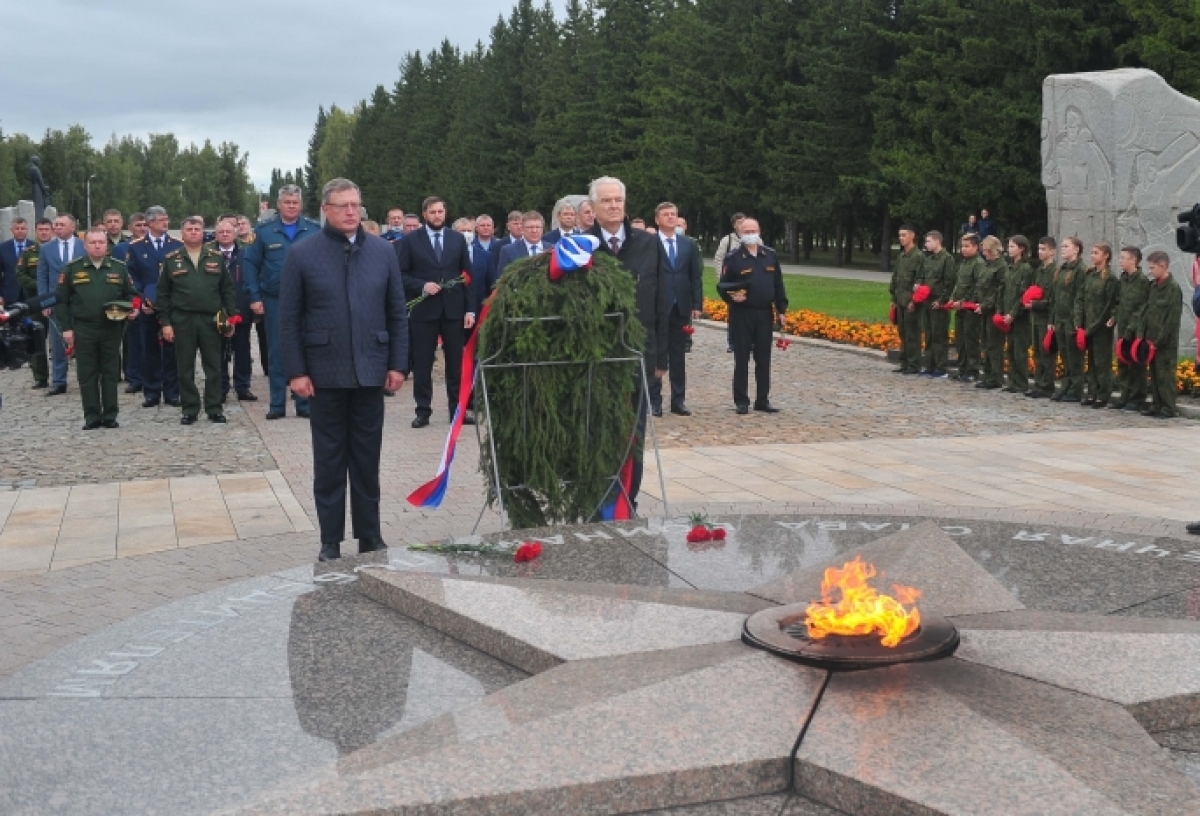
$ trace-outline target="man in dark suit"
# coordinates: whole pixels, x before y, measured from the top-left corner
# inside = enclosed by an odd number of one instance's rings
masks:
[[[404,289],[395,252],[387,241],[366,232],[361,225],[361,192],[353,182],[340,178],[329,181],[322,190],[322,208],[327,224],[317,234],[292,246],[283,265],[279,301],[279,350],[288,387],[300,397],[309,400],[314,467],[314,497],[320,528],[321,562],[338,558],[345,531],[346,481],[349,476],[353,532],[361,553],[385,549],[379,518],[380,487],[379,474],[384,408],[383,389],[399,390],[408,356],[408,335]]]
[[[480,307],[491,294],[498,279],[497,263],[498,257],[491,251],[497,242],[494,236],[494,222],[490,215],[482,214],[475,219],[474,241],[472,245],[472,258],[473,268],[472,279],[476,294],[476,302]]]
[[[182,242],[170,236],[168,231],[170,219],[164,207],[154,206],[145,210],[149,232],[144,238],[130,242],[126,256],[126,262],[131,279],[142,296],[142,313],[136,322],[141,334],[143,357],[141,370],[144,408],[157,407],[163,399],[168,405],[179,406],[180,402],[176,354],[173,342],[160,341],[161,326],[153,305],[157,298],[157,286],[163,260],[167,254],[183,247]]]
[[[17,271],[17,264],[28,243],[28,235],[29,229],[27,220],[22,217],[16,217],[11,224],[12,239],[0,243],[0,306],[22,301],[23,295]]]
[[[85,255],[83,243],[75,234],[77,223],[75,218],[69,214],[61,214],[54,219],[54,232],[57,239],[40,250],[37,273],[37,295],[53,294],[57,288],[59,277],[70,262]],[[57,323],[51,318],[50,322],[51,372],[51,388],[46,392],[47,397],[65,394],[67,389],[68,361],[65,346]],[[45,310],[44,315],[50,317],[49,310]]]
[[[691,416],[685,404],[685,353],[688,336],[683,329],[699,317],[702,301],[702,279],[703,265],[698,246],[678,230],[678,211],[674,204],[666,202],[657,205],[655,217],[668,280],[671,305],[668,334],[668,362],[670,386],[670,409],[673,414]],[[655,416],[662,416],[662,379],[651,382],[651,406]]]
[[[537,211],[530,211],[522,215],[522,236],[501,249],[497,263],[496,279],[502,277],[507,266],[514,262],[523,258],[535,256],[550,249],[552,245],[541,240],[544,227],[544,219]]]
[[[668,367],[668,330],[671,305],[670,292],[658,237],[645,231],[633,229],[625,213],[625,186],[618,178],[602,177],[591,182],[589,194],[597,219],[589,232],[601,241],[598,251],[611,253],[633,276],[637,284],[636,301],[639,318],[646,330],[644,357],[647,378],[652,381],[666,374]],[[644,444],[647,399],[641,394],[641,375],[637,379],[638,389],[635,395],[635,405],[640,406],[638,425],[638,445]],[[634,460],[633,474],[629,498],[635,509],[642,476],[641,456]]]
[[[522,225],[523,213],[517,209],[509,213],[507,217],[507,235],[492,241],[490,248],[493,258],[493,264],[498,270],[499,264],[499,255],[502,249],[522,237]]]
[[[568,201],[563,201],[555,214],[559,225],[544,236],[544,240],[549,244],[556,244],[563,236],[579,234],[580,231],[577,226],[577,209]]]
[[[219,217],[215,229],[215,247],[222,255],[234,287],[237,305],[236,313],[242,320],[235,328],[233,336],[226,341],[229,345],[227,355],[222,358],[222,392],[224,401],[232,387],[240,401],[257,401],[257,397],[250,391],[252,373],[251,340],[254,314],[250,306],[249,292],[245,282],[243,264],[244,248],[236,239],[237,215],[226,214]],[[233,372],[231,381],[228,356],[232,356]]]
[[[408,316],[412,355],[412,374],[416,412],[412,428],[422,428],[429,424],[433,389],[432,372],[439,335],[445,355],[445,373],[449,412],[452,419],[459,401],[462,358],[466,330],[474,326],[476,315],[475,291],[471,285],[445,285],[471,270],[470,252],[464,236],[446,227],[446,207],[443,199],[433,196],[423,202],[424,227],[413,232],[394,245],[408,301],[425,298],[414,305]],[[464,419],[464,424],[475,424],[469,412]]]

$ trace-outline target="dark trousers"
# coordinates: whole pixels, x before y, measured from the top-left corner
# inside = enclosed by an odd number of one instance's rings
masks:
[[[982,313],[985,336],[985,357],[981,379],[986,385],[999,387],[1003,385],[1003,376],[1005,353],[1005,334],[993,323],[994,310],[986,310]]]
[[[1173,416],[1178,415],[1176,402],[1177,392],[1176,370],[1178,338],[1171,338],[1167,343],[1157,348],[1155,356],[1149,367],[1150,371],[1150,392],[1153,410]]]
[[[314,468],[314,501],[318,517],[322,544],[340,543],[344,539],[347,477],[350,485],[353,538],[360,539],[380,538],[380,457],[384,416],[383,387],[364,387],[349,389],[325,388],[318,386],[309,402]]]
[[[264,322],[266,329],[268,350],[269,407],[271,411],[284,413],[287,401],[288,385],[284,372],[282,354],[277,351],[280,340],[280,310],[278,297],[263,295],[264,311]],[[292,395],[296,410],[298,414],[308,410],[308,400]]]
[[[254,323],[258,342],[259,360],[264,376],[269,375],[269,356],[267,334],[265,319],[260,316]]]
[[[921,329],[920,314],[915,306],[913,311],[909,311],[905,308],[898,307],[898,327],[901,343],[901,370],[916,372],[921,369]]]
[[[1066,320],[1058,319],[1055,324],[1059,352],[1064,368],[1061,391],[1064,396],[1082,397],[1084,384],[1083,367],[1083,352],[1079,350],[1076,344],[1075,327],[1071,319]]]
[[[733,382],[733,398],[736,406],[749,406],[748,385],[749,361],[752,354],[755,364],[756,395],[755,406],[766,405],[769,401],[772,334],[772,310],[733,306],[729,311],[730,328],[733,338],[735,364]]]
[[[102,323],[78,323],[75,327],[75,349],[76,371],[86,420],[115,420],[119,412],[118,383],[120,372],[120,355],[124,324],[106,320]]]
[[[222,400],[220,374],[223,366],[221,335],[217,333],[212,315],[193,312],[172,312],[172,324],[175,334],[174,348],[176,353],[180,394],[183,414],[197,416],[201,408],[201,398],[195,382],[195,359],[198,350],[205,377],[203,408],[207,415],[214,416],[222,413]]]
[[[946,310],[932,308],[932,304],[924,303],[917,308],[920,319],[920,328],[923,339],[924,351],[924,366],[926,370],[945,374],[948,355],[950,315]]]
[[[142,335],[135,325],[124,332],[124,337],[122,345],[123,357],[123,368],[124,378],[130,386],[138,389],[142,387],[141,371],[144,354],[143,350]]]
[[[465,333],[461,318],[452,319],[444,317],[435,321],[409,322],[410,329],[413,367],[413,390],[417,416],[429,416],[432,412],[431,405],[433,392],[432,371],[437,349],[437,339],[441,336],[445,359],[445,375],[449,414],[453,414],[458,404]]]
[[[143,349],[142,384],[144,397],[155,403],[165,396],[169,401],[179,399],[179,388],[175,349],[173,343],[160,342],[159,336],[160,330],[157,315],[140,315],[137,320],[137,326],[140,331]]]
[[[966,310],[959,310],[956,317],[956,343],[958,351],[958,369],[960,377],[967,376],[978,377],[981,369],[982,319],[980,315]]]
[[[1114,329],[1109,327],[1101,326],[1088,335],[1086,345],[1087,375],[1086,379],[1089,398],[1106,402],[1111,396],[1113,388],[1112,368]]]
[[[239,394],[250,389],[252,373],[251,344],[251,335],[254,323],[244,322],[237,325],[233,336],[227,340],[231,350],[233,374],[232,379],[232,388]],[[222,393],[227,394],[230,390],[230,368],[229,361],[223,357],[222,362]]]
[[[1007,346],[1006,355],[1008,366],[1010,387],[1024,392],[1029,390],[1029,354],[1032,343],[1032,327],[1029,315],[1026,311],[1014,319],[1007,337]]]
[[[39,314],[32,318],[43,326],[43,330],[36,336],[35,349],[30,359],[30,368],[35,383],[48,382],[49,378],[49,363],[46,344],[47,335],[50,330],[49,325],[49,320]]]
[[[1135,363],[1126,363],[1118,362],[1116,379],[1121,392],[1121,403],[1132,403],[1139,406],[1144,403],[1147,393],[1147,382],[1148,374],[1146,366]],[[1128,355],[1132,340],[1126,342],[1126,353]]]
[[[685,399],[686,380],[685,369],[685,352],[688,336],[682,330],[690,322],[690,314],[684,317],[677,304],[670,312],[668,336],[668,360],[670,396],[670,407],[683,406]],[[654,377],[652,372],[648,372],[650,379],[650,397],[652,408],[661,409],[663,403],[662,398],[663,382],[661,378]]]
[[[1033,334],[1032,341],[1034,346],[1035,374],[1034,389],[1050,395],[1054,390],[1055,382],[1056,355],[1045,352],[1044,347],[1044,340],[1050,324],[1048,315],[1044,313],[1033,312]]]

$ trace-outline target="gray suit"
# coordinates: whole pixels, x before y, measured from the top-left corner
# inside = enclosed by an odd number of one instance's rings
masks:
[[[314,469],[314,495],[324,551],[344,539],[347,473],[350,481],[353,531],[362,552],[382,547],[379,518],[379,470],[384,414],[383,391],[387,370],[402,371],[407,367],[408,349],[407,309],[398,260],[391,244],[360,229],[353,243],[330,227],[291,247],[283,266],[279,301],[280,337],[279,350],[286,381],[308,375],[316,391],[310,401]]]
[[[57,287],[58,279],[63,270],[69,262],[81,257],[85,254],[83,241],[76,236],[69,241],[71,245],[67,251],[67,259],[63,260],[63,241],[57,238],[41,248],[37,271],[37,294],[41,295],[54,292]],[[68,363],[62,338],[57,328],[51,328],[50,337],[52,364],[52,386],[57,387],[65,387],[67,382]]]

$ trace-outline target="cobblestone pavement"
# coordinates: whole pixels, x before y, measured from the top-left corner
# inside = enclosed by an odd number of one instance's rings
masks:
[[[191,426],[180,426],[180,409],[164,405],[150,409],[141,408],[141,394],[126,395],[123,382],[120,387],[120,429],[82,432],[83,412],[74,370],[69,375],[67,394],[48,398],[45,390],[32,390],[28,367],[16,371],[0,370],[0,395],[4,396],[0,416],[0,489],[97,483],[273,470],[276,466],[271,454],[235,399],[226,406],[227,425],[214,425],[203,419]]]
[[[952,381],[892,374],[894,366],[881,359],[794,343],[785,351],[773,350],[771,403],[783,411],[774,415],[752,412],[746,416],[735,415],[732,397],[733,355],[726,352],[723,331],[704,327],[697,329],[693,352],[687,356],[688,384],[686,402],[695,415],[681,418],[666,412],[656,427],[660,447],[673,447],[827,442],[859,439],[967,436],[1058,431],[1179,426],[1184,420],[1165,422],[1131,412],[1084,408],[1077,404],[1060,404],[997,391],[986,391]],[[750,394],[754,393],[753,368],[751,364]]]

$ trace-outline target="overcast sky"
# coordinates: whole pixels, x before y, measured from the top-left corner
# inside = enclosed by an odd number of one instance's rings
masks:
[[[249,154],[250,175],[257,186],[266,187],[273,167],[292,168],[303,165],[318,105],[348,107],[368,96],[379,83],[390,89],[398,77],[398,62],[407,51],[431,51],[445,38],[465,50],[484,40],[500,14],[509,15],[514,0],[245,0],[223,4],[105,0],[26,0],[6,4],[0,50],[5,67],[0,73],[0,125],[6,133],[22,132],[39,141],[44,131],[82,123],[98,148],[113,135],[174,132],[182,142],[233,141]]]

